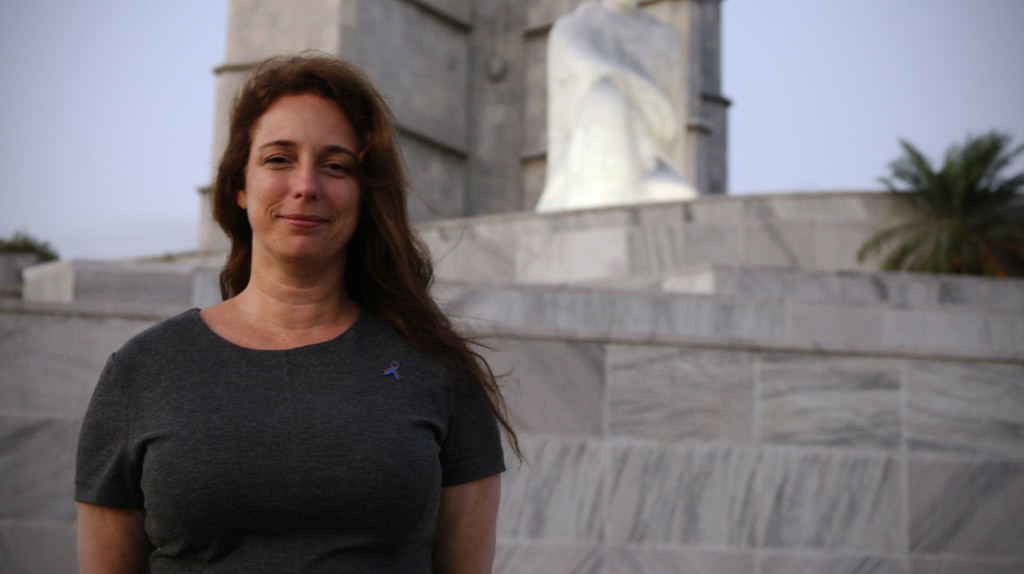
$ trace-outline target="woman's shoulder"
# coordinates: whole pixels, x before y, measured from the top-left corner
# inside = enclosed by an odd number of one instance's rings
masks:
[[[117,352],[118,356],[129,357],[139,354],[148,354],[153,351],[174,349],[179,347],[184,343],[192,342],[201,331],[203,326],[199,317],[199,308],[192,308],[179,314],[162,320],[130,338]]]

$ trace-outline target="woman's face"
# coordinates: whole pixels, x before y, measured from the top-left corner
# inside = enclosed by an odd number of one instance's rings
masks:
[[[272,104],[254,125],[245,178],[245,188],[238,193],[237,204],[246,211],[253,233],[253,263],[268,255],[273,262],[343,263],[342,255],[358,224],[360,193],[356,175],[358,160],[358,139],[347,117],[335,103],[313,94],[283,96]]]

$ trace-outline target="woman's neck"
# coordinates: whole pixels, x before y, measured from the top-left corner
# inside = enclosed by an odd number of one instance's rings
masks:
[[[236,297],[238,309],[249,321],[268,328],[291,332],[307,331],[350,323],[358,312],[358,308],[345,292],[341,273],[327,269],[301,276],[290,275],[254,266],[247,287]]]

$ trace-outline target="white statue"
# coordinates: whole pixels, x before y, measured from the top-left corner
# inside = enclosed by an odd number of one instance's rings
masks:
[[[683,100],[686,86],[683,40],[673,27],[639,10],[636,0],[606,0],[602,3],[583,3],[572,13],[557,20],[548,39],[548,162],[546,187],[535,209],[541,212],[692,198],[698,194],[681,172],[685,140]]]

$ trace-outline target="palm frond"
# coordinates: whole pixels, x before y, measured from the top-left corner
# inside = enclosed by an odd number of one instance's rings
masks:
[[[968,136],[962,145],[952,145],[947,149],[941,167],[937,170],[917,148],[905,140],[900,141],[904,154],[889,164],[889,175],[880,179],[896,200],[904,204],[912,214],[909,220],[892,226],[874,235],[864,242],[857,252],[858,262],[880,254],[890,245],[895,245],[882,262],[883,269],[898,269],[945,273],[1024,275],[1024,260],[1019,256],[1024,247],[1024,197],[1020,193],[1024,186],[1024,172],[1005,177],[1004,172],[1024,150],[1024,145],[1010,148],[1010,136],[997,132],[990,132],[980,136]]]

